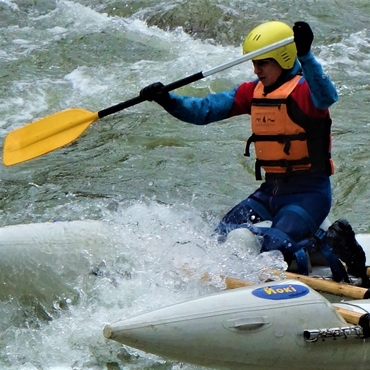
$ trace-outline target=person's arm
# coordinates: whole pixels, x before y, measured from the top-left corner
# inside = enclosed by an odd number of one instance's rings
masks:
[[[316,108],[323,110],[327,109],[338,100],[338,95],[335,87],[331,80],[323,71],[321,64],[316,60],[311,52],[311,47],[314,37],[311,27],[305,22],[299,21],[294,24],[293,29],[298,59],[302,67],[303,74],[308,84],[312,101]]]
[[[330,107],[334,103],[338,100],[338,94],[336,89],[332,81],[330,80],[329,76],[325,74],[321,65],[314,57],[312,53],[308,52],[307,54],[298,58],[301,64],[302,68],[303,74],[309,86],[310,90],[311,97],[316,108],[324,110]]]
[[[161,105],[169,113],[182,121],[198,125],[205,125],[209,123],[222,120],[228,118],[234,102],[236,89],[226,92],[211,94],[203,98],[199,98],[183,96],[168,92],[163,89],[164,85],[160,82],[156,82],[144,88],[140,91],[140,96],[146,100],[150,101],[154,101]]]
[[[173,93],[169,93],[170,103],[162,106],[172,115],[182,121],[198,125],[204,125],[228,118],[235,98],[235,90],[231,91],[211,94],[203,98],[200,98],[184,96],[180,96]]]

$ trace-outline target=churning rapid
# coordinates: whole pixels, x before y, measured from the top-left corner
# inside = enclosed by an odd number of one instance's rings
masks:
[[[245,141],[250,136],[249,117],[240,117],[199,128],[178,121],[153,103],[145,102],[96,122],[72,144],[36,159],[11,167],[0,167],[0,226],[27,225],[13,233],[4,232],[0,238],[0,369],[199,369],[191,365],[175,363],[106,340],[101,332],[106,323],[222,289],[221,273],[257,282],[272,270],[286,268],[279,253],[260,254],[254,249],[241,250],[237,242],[219,246],[212,233],[220,218],[233,206],[252,192],[258,185],[254,178],[254,163],[243,156]],[[95,112],[137,96],[141,88],[155,81],[169,83],[200,71],[204,71],[240,56],[242,39],[254,26],[269,20],[281,20],[291,25],[298,20],[309,22],[315,34],[313,52],[337,86],[340,99],[331,109],[333,120],[333,156],[337,172],[332,178],[334,201],[330,219],[347,218],[356,232],[370,232],[369,192],[370,162],[369,148],[370,54],[369,5],[363,0],[340,2],[332,0],[300,1],[191,0],[109,1],[0,0],[1,19],[0,56],[0,108],[2,141],[8,133],[31,122],[69,108],[80,107]],[[229,89],[254,76],[251,63],[247,62],[179,89],[178,93],[199,96]],[[11,234],[11,243],[4,238]]]

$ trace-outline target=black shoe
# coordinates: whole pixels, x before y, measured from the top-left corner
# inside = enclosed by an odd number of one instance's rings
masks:
[[[361,278],[362,282],[361,287],[370,287],[370,282],[366,272],[367,269],[366,264],[366,256],[362,248],[355,238],[355,234],[352,229],[351,225],[344,218],[336,221],[329,227],[327,232],[326,241],[333,250],[336,255],[347,265],[348,273],[353,276]]]

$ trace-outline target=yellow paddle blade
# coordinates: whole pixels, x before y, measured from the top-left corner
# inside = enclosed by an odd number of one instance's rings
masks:
[[[95,120],[99,119],[98,111],[94,113],[80,108],[72,108],[52,115],[10,132],[5,139],[3,151],[3,161],[6,166],[10,166],[22,162],[38,157],[70,143],[80,136]]]

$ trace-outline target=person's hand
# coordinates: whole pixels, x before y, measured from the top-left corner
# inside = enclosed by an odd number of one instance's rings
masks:
[[[140,96],[144,99],[150,101],[154,101],[163,106],[170,102],[170,98],[169,94],[167,91],[163,91],[163,87],[164,87],[163,83],[159,82],[155,82],[155,83],[149,85],[144,88],[140,91]]]
[[[293,27],[294,36],[294,40],[296,45],[297,51],[297,55],[298,57],[306,55],[310,51],[312,42],[313,42],[314,36],[311,27],[305,22],[299,21],[301,22],[296,22]]]

